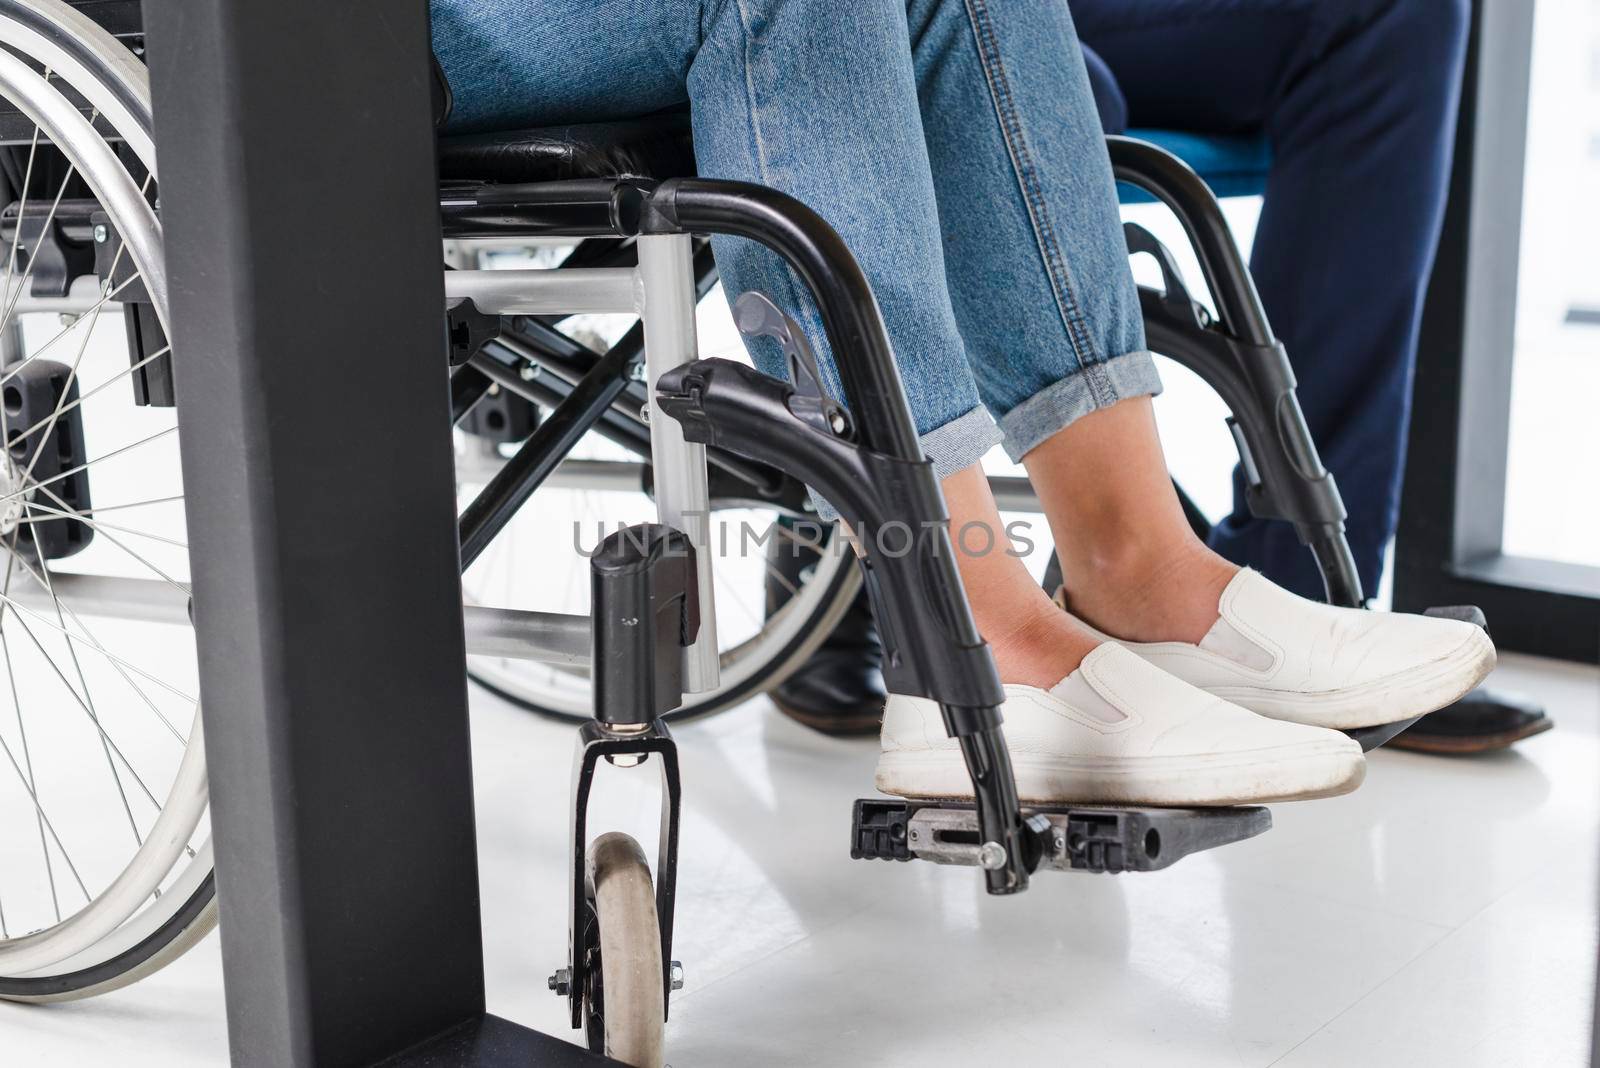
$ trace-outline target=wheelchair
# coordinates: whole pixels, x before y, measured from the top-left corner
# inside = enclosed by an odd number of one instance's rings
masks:
[[[1000,730],[1001,688],[954,571],[938,486],[920,450],[872,292],[840,238],[802,204],[767,188],[696,178],[685,116],[664,115],[614,124],[440,139],[440,196],[446,300],[440,372],[456,430],[468,674],[528,707],[581,721],[573,782],[570,957],[549,981],[593,1047],[633,1064],[660,1063],[661,1028],[678,976],[671,954],[680,783],[669,719],[712,713],[773,686],[811,653],[864,584],[883,631],[890,689],[938,699],[974,779],[973,803],[858,800],[851,830],[852,857],[976,866],[991,894],[1021,893],[1037,871],[1143,872],[1268,829],[1267,810],[1021,809]],[[7,440],[0,518],[7,563],[0,589],[0,648],[13,708],[0,718],[0,999],[60,1002],[134,983],[182,954],[217,922],[178,437],[180,374],[174,375],[147,79],[140,61],[138,0],[0,0],[0,236],[7,259],[0,317],[0,424]],[[1114,171],[1174,210],[1198,253],[1217,316],[1189,294],[1167,250],[1141,227],[1126,227],[1130,253],[1154,256],[1164,284],[1140,293],[1152,347],[1193,368],[1226,402],[1256,514],[1292,522],[1320,564],[1333,602],[1362,604],[1337,491],[1300,419],[1293,378],[1209,188],[1176,157],[1138,140],[1111,138]],[[785,349],[793,385],[698,351],[694,308],[716,283],[707,234],[756,239],[785,258],[814,298],[841,369],[846,406],[824,394],[802,332],[759,293],[735,302],[736,325]],[[813,519],[807,485],[836,506],[864,548],[828,554],[780,613],[731,621],[740,593],[765,581],[764,557],[728,559],[718,535],[764,514],[790,533]],[[662,778],[662,834],[654,868],[628,836],[588,836],[587,803],[599,762],[656,767]],[[561,516],[616,518],[628,523],[584,547],[545,537]],[[528,590],[561,570],[572,580],[567,604],[530,607]],[[923,532],[911,553],[889,553],[874,535],[895,523]],[[997,481],[1008,508],[1027,503],[1024,486]],[[1371,747],[1406,724],[1363,736]]]

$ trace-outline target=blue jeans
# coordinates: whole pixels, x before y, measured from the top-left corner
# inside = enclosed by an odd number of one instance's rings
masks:
[[[633,117],[688,103],[700,176],[757,182],[793,195],[828,220],[857,257],[877,296],[925,453],[941,477],[976,463],[998,440],[1018,459],[1071,421],[1124,398],[1161,389],[1145,340],[1102,134],[1068,9],[1055,0],[432,0],[435,48],[456,96],[452,130],[476,131]],[[762,289],[806,328],[834,396],[841,395],[838,374],[814,308],[799,281],[776,255],[747,241],[718,238],[713,249],[727,294]],[[751,354],[763,372],[784,374],[777,347],[757,341]]]
[[[1265,132],[1274,153],[1250,264],[1265,308],[1294,365],[1300,402],[1323,461],[1336,477],[1349,514],[1348,535],[1365,590],[1376,593],[1385,549],[1396,528],[1421,305],[1443,217],[1469,9],[1465,0],[1069,0],[1084,42],[1099,53],[1117,85],[1100,96],[1113,133],[1119,124],[1229,134]],[[1321,598],[1321,576],[1289,525],[1250,517],[1241,478],[1236,475],[1235,509],[1213,532],[1212,547],[1302,595]]]

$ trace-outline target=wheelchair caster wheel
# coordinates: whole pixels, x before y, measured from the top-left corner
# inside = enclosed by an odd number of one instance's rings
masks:
[[[612,832],[596,838],[587,853],[587,887],[592,922],[586,937],[589,952],[588,981],[582,994],[583,1014],[589,1048],[637,1068],[661,1068],[663,1055],[665,1005],[661,934],[650,867],[639,844],[627,834]]]

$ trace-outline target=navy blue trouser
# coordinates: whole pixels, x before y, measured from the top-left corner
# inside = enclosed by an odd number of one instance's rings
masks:
[[[1068,0],[1080,37],[1114,75],[1116,86],[1095,78],[1106,122],[1222,134],[1265,133],[1272,143],[1273,161],[1251,259],[1252,271],[1272,327],[1285,344],[1299,381],[1299,399],[1324,462],[1334,474],[1349,512],[1348,535],[1367,594],[1375,594],[1385,549],[1396,527],[1421,304],[1438,237],[1446,190],[1468,16],[1468,0]],[[1302,595],[1321,599],[1323,588],[1312,558],[1288,524],[1251,519],[1236,470],[1234,511],[1216,527],[1212,547]]]

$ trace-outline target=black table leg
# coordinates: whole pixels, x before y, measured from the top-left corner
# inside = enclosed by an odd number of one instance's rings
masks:
[[[172,282],[173,324],[233,1064],[280,1067],[370,1064],[428,1042],[436,1064],[600,1064],[576,1048],[484,1014],[484,991],[443,324],[440,244],[429,93],[427,4],[422,0],[153,0],[145,6],[161,165],[160,196]]]

